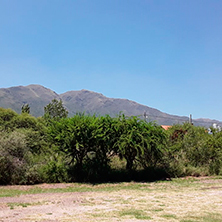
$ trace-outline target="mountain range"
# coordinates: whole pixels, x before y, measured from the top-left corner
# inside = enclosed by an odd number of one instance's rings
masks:
[[[128,116],[141,116],[141,118],[146,118],[147,121],[155,121],[159,124],[164,125],[171,125],[184,122],[189,121],[189,117],[181,116],[171,115],[150,107],[136,103],[136,102],[126,99],[110,98],[106,97],[102,94],[91,91],[86,90],[74,91],[70,91],[60,94],[58,94],[52,90],[43,86],[39,85],[30,85],[26,86],[18,86],[7,88],[0,88],[0,107],[6,108],[10,108],[14,110],[20,114],[22,105],[29,104],[32,115],[37,117],[44,115],[44,107],[52,101],[52,99],[62,100],[64,106],[69,111],[69,116],[73,116],[78,112],[84,112],[87,114],[106,115],[115,116],[121,112]],[[199,125],[208,127],[215,123],[222,126],[222,122],[216,120],[206,119],[194,119],[193,121],[194,125]]]

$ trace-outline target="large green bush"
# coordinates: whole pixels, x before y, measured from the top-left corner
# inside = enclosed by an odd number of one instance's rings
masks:
[[[65,153],[70,162],[70,172],[74,174],[70,176],[75,180],[87,180],[87,181],[108,179],[109,172],[111,171],[110,161],[112,156],[117,156],[121,159],[126,159],[126,169],[129,170],[135,169],[139,166],[143,168],[151,167],[157,167],[161,162],[164,152],[166,137],[164,130],[159,126],[153,123],[148,123],[137,117],[125,117],[125,115],[120,115],[114,118],[109,116],[101,117],[91,116],[82,114],[78,114],[71,118],[64,118],[58,121],[52,121],[49,127],[49,136],[53,144],[56,144],[58,151]]]
[[[167,159],[170,165],[169,169],[173,176],[180,176],[193,175],[197,176],[202,175],[218,174],[221,172],[222,148],[222,133],[218,132],[213,134],[209,134],[205,127],[197,127],[187,123],[182,125],[176,125],[169,129],[168,136],[168,150]]]
[[[2,123],[0,129],[0,184],[28,184],[33,183],[42,182],[42,176],[40,175],[38,170],[45,164],[45,161],[41,161],[38,157],[41,153],[46,152],[48,146],[47,143],[46,129],[42,120],[37,118],[33,117],[26,113],[20,114],[20,115],[9,109],[0,108],[0,120]]]
[[[15,184],[26,183],[26,177],[25,179],[26,170],[28,169],[29,161],[32,155],[27,145],[27,142],[25,138],[25,134],[24,133],[17,130],[14,131],[8,134],[4,133],[1,133],[0,144],[0,182],[2,184]]]

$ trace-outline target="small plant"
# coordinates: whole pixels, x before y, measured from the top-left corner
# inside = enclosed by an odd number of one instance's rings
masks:
[[[170,214],[164,214],[166,215],[161,215],[161,217],[168,218],[176,218],[176,215]]]
[[[136,218],[136,219],[145,220],[152,219],[151,217],[147,215],[144,211],[135,209],[131,208],[133,209],[126,209],[119,212],[119,214],[121,217],[126,216],[132,216]]]
[[[20,207],[21,206],[22,207],[26,207],[32,205],[29,203],[8,203],[7,205],[11,208],[9,209],[14,209],[16,207]]]

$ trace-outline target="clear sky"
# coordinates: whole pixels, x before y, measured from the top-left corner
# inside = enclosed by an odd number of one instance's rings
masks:
[[[217,0],[0,0],[0,89],[19,85],[40,84],[58,93],[62,93],[67,91],[85,89],[101,93],[108,97],[129,99],[160,110],[167,113],[184,116],[192,114],[194,118],[209,118],[222,120],[222,0]]]

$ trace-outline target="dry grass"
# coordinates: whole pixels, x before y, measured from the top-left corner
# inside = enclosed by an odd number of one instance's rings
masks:
[[[176,179],[172,181],[168,181],[153,183],[129,183],[90,185],[71,184],[63,185],[59,184],[49,185],[39,185],[38,189],[42,188],[42,193],[36,194],[25,194],[15,197],[4,197],[0,198],[0,221],[80,221],[152,221],[156,222],[161,221],[169,221],[192,222],[196,221],[213,222],[217,222],[222,221],[222,179],[218,178],[201,178],[197,179],[189,178],[183,179]],[[81,186],[83,191],[79,192],[74,191]],[[23,185],[23,192],[29,192],[31,189],[24,189]],[[0,188],[1,193],[3,189],[10,190],[10,186],[6,188]],[[15,188],[19,191],[19,185]],[[43,190],[48,189],[45,194]],[[83,192],[87,188],[87,192]]]

